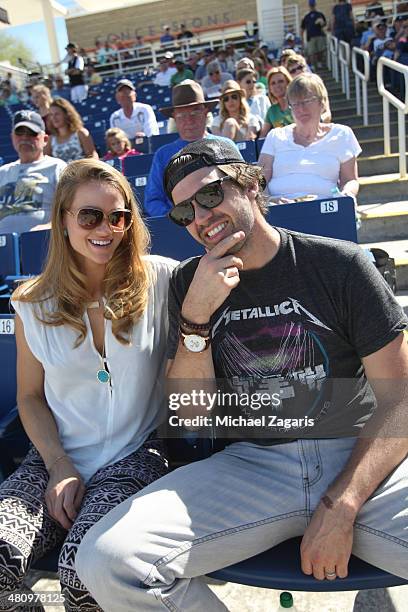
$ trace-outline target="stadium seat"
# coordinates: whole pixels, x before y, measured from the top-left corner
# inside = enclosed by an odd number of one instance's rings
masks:
[[[318,592],[360,590],[391,587],[407,584],[406,580],[383,571],[351,555],[349,566],[349,574],[346,578],[330,581],[326,580],[320,581],[302,573],[300,565],[300,554],[299,550],[301,538],[294,538],[284,542],[277,546],[249,559],[209,574],[213,578],[224,581],[252,586],[282,590],[286,590]]]
[[[242,156],[247,163],[255,163],[257,160],[257,154],[255,141],[245,141],[237,142],[236,144],[240,151]]]
[[[265,141],[265,138],[258,138],[256,141],[257,155],[257,157],[258,159],[261,152],[263,145]]]
[[[19,248],[18,233],[10,233],[8,234],[0,234],[0,279],[9,276],[16,276],[20,274],[20,263]]]
[[[135,155],[124,158],[123,163],[124,172],[125,176],[129,177],[142,176],[146,176],[149,174],[153,157],[152,153],[145,155]]]
[[[178,133],[171,133],[169,134],[163,134],[155,135],[150,138],[150,153],[154,153],[158,148],[173,141],[180,137]]]
[[[20,237],[21,253],[21,273],[25,276],[39,274],[42,270],[43,265],[46,257],[48,248],[49,230],[40,230],[42,231],[26,232],[22,233]]]
[[[203,247],[193,239],[187,230],[174,224],[166,215],[162,217],[154,217],[146,218],[145,221],[151,234],[151,253],[161,255],[173,258],[177,260],[182,260],[197,255],[203,255],[204,251]]]
[[[150,139],[146,137],[137,137],[134,142],[134,146],[136,150],[140,152],[140,153],[147,154],[151,153],[150,148]]]

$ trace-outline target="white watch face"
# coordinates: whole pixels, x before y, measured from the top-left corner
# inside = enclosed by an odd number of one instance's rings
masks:
[[[184,336],[183,341],[184,345],[188,350],[192,352],[197,353],[204,351],[206,347],[206,340],[201,336],[194,334],[191,334]]]

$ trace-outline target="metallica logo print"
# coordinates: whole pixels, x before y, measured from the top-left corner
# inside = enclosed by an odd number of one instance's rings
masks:
[[[317,421],[328,406],[330,386],[326,383],[330,372],[329,357],[324,346],[324,336],[332,332],[330,328],[294,298],[289,297],[285,300],[271,306],[256,306],[237,310],[227,307],[215,321],[212,334],[213,352],[218,375],[228,382],[228,387],[231,392],[251,394],[262,393],[280,397],[280,402],[264,412],[299,420],[299,428],[307,423],[305,416]],[[240,409],[249,417],[254,408],[240,405]],[[258,412],[251,417],[259,417],[262,412]]]

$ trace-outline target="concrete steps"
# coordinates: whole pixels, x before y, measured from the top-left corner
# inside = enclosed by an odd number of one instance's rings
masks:
[[[360,155],[357,161],[358,165],[359,176],[372,176],[381,174],[399,173],[399,154],[394,153],[389,156],[380,155],[362,156]]]
[[[360,188],[358,196],[358,201],[359,205],[374,204],[388,202],[406,201],[408,197],[408,179],[400,179],[398,172],[391,174],[385,174],[370,176],[366,176],[360,177]],[[408,236],[408,227],[406,231]]]
[[[393,240],[393,241],[366,243],[360,245],[364,248],[380,248],[386,251],[395,261],[397,284],[397,290],[399,291],[408,289],[408,240],[403,240],[399,241]]]
[[[369,242],[399,240],[408,240],[408,202],[401,199],[400,201],[363,205],[359,203],[358,208],[358,212],[361,222],[361,226],[358,232],[359,242]]]

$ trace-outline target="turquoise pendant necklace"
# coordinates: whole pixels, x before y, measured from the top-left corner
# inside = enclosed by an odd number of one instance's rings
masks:
[[[107,364],[107,360],[105,350],[105,340],[106,324],[106,320],[104,317],[104,340],[101,358],[102,360],[102,368],[97,371],[96,375],[97,379],[100,383],[105,384],[110,383],[111,380],[111,376],[109,372]],[[101,305],[99,301],[95,301],[87,304],[87,308],[99,308]]]

